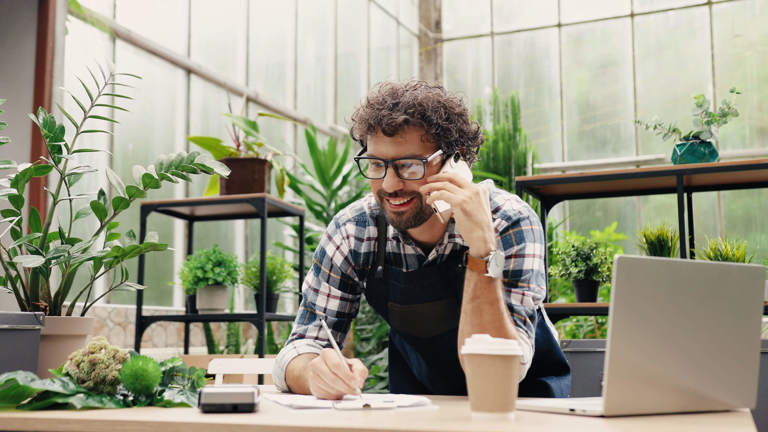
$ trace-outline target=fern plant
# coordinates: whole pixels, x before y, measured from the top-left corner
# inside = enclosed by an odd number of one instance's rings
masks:
[[[141,79],[137,75],[112,72],[99,66],[97,71],[88,70],[92,85],[78,78],[86,98],[84,102],[73,93],[68,93],[81,112],[74,116],[58,105],[60,112],[74,129],[71,140],[66,138],[66,126],[42,107],[29,116],[38,127],[45,141],[47,154],[32,163],[0,162],[0,169],[11,170],[0,182],[0,199],[8,201],[11,207],[0,211],[0,264],[1,269],[0,284],[13,292],[21,311],[42,311],[48,315],[72,315],[77,302],[82,302],[81,316],[85,315],[96,302],[116,289],[144,289],[141,285],[130,282],[126,262],[144,253],[167,250],[167,245],[157,241],[157,235],[152,233],[141,243],[132,230],[122,233],[117,230],[119,223],[115,219],[137,200],[145,197],[147,191],[160,188],[164,182],[191,181],[190,175],[219,173],[226,176],[229,172],[227,167],[208,156],[195,152],[161,156],[154,165],[133,167],[133,181],[126,184],[108,167],[104,168],[111,192],[100,189],[89,194],[72,194],[72,187],[85,175],[99,171],[94,167],[78,162],[76,155],[100,150],[80,146],[79,138],[89,134],[111,134],[108,130],[87,128],[90,119],[119,123],[107,115],[110,110],[128,111],[120,104],[132,98],[119,92],[122,87],[131,87],[123,82],[127,79]],[[57,180],[47,189],[50,205],[45,215],[32,205],[26,221],[23,212],[26,186],[33,177],[46,177],[51,172],[57,173]],[[73,235],[73,227],[92,214],[99,223],[89,236],[82,238]],[[107,288],[99,295],[94,294],[94,282],[111,274]],[[75,286],[76,276],[82,270],[89,274],[82,286]],[[88,206],[75,211],[73,200],[90,199]],[[63,205],[68,211],[62,218],[59,212]],[[23,229],[25,220],[30,231],[25,236]],[[66,310],[64,303],[73,295]]]
[[[647,256],[668,257],[673,258],[677,256],[679,251],[679,234],[669,226],[663,224],[653,228],[647,227],[640,231],[638,235],[638,246]]]

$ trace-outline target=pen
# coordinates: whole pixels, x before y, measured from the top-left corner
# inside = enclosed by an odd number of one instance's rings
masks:
[[[334,350],[338,356],[341,361],[345,364],[347,364],[346,358],[344,357],[331,332],[324,319],[321,317],[320,321],[324,330],[326,333]],[[355,387],[355,392],[362,397],[362,393],[359,388]]]

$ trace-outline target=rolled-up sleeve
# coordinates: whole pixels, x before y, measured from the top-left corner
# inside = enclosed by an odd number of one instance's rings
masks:
[[[522,206],[514,219],[509,223],[501,224],[500,240],[505,256],[505,269],[503,279],[507,305],[520,336],[519,340],[523,353],[521,361],[521,372],[520,381],[524,378],[530,366],[534,349],[536,310],[543,301],[546,291],[546,273],[544,261],[546,246],[545,236],[538,217],[528,205],[521,202]]]
[[[320,324],[321,317],[325,320],[338,344],[343,347],[343,341],[352,323],[358,312],[362,288],[357,276],[350,252],[355,228],[341,225],[334,221],[327,228],[313,257],[313,263],[302,285],[302,298],[292,331],[285,345],[277,356],[273,371],[273,379],[276,386],[280,391],[289,391],[285,378],[285,372],[288,365],[296,356],[307,353],[319,353],[323,348],[330,347],[330,343]]]

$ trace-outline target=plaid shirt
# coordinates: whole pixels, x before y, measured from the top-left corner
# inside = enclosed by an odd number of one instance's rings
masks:
[[[305,353],[317,353],[331,345],[318,320],[324,316],[336,340],[341,345],[358,311],[366,280],[375,265],[377,229],[375,218],[380,209],[373,195],[369,193],[337,214],[327,228],[314,255],[312,266],[303,283],[303,296],[290,338],[277,357],[272,377],[278,389],[288,391],[285,381],[285,368],[295,356]],[[543,300],[546,290],[546,280],[544,260],[546,244],[539,218],[531,208],[517,196],[497,188],[489,180],[479,183],[490,190],[490,204],[494,228],[499,240],[499,249],[504,252],[506,260],[503,278],[507,305],[519,334],[523,354],[520,380],[526,375],[533,354],[535,310]],[[386,263],[409,271],[441,263],[454,251],[467,245],[451,219],[443,237],[427,255],[405,234],[388,225]]]

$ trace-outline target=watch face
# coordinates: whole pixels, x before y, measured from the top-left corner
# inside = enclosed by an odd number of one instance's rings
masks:
[[[497,250],[492,252],[488,258],[488,264],[487,266],[488,274],[494,277],[500,277],[503,272],[505,261],[504,254],[500,251]]]

